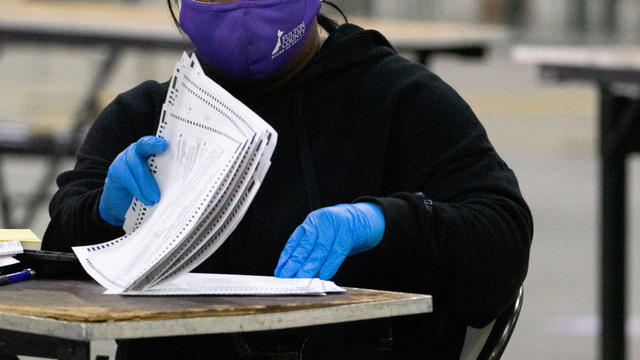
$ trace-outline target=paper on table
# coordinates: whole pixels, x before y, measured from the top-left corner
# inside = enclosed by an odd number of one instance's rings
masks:
[[[6,256],[15,255],[23,253],[23,248],[20,242],[21,241],[14,240],[10,241],[4,241],[0,242],[0,256]]]
[[[11,265],[19,263],[19,261],[12,257],[8,256],[0,256],[0,267],[8,266]]]
[[[132,290],[121,292],[115,292],[107,289],[106,294],[136,295],[140,296],[157,295],[278,295],[282,294],[295,295],[323,295],[327,293],[336,293],[347,291],[330,281],[324,281],[317,278],[287,279],[263,276],[235,275],[220,274],[186,273],[175,279],[141,291]]]
[[[0,229],[0,242],[9,241],[13,240],[16,241],[20,241],[24,249],[35,250],[39,250],[41,246],[42,241],[29,229]]]
[[[23,242],[35,242],[39,243],[42,241],[29,229],[0,229],[0,241],[9,241],[13,240]]]

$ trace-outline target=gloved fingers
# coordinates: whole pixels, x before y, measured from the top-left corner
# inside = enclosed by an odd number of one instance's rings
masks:
[[[137,142],[136,145],[131,146],[125,150],[126,166],[140,192],[141,197],[135,196],[146,205],[151,205],[160,200],[160,191],[155,180],[152,175],[146,160],[138,155],[137,146]]]
[[[154,136],[144,136],[135,143],[134,150],[134,154],[127,157],[129,167],[141,191],[144,195],[149,203],[142,202],[150,206],[160,200],[160,191],[147,163],[148,158],[152,155],[159,154],[165,152],[168,146],[167,140]]]
[[[124,166],[116,171],[110,172],[108,176],[105,180],[105,188],[111,185],[111,183],[118,184],[114,186],[122,187],[121,192],[124,191],[129,193],[140,200],[148,206],[148,201],[141,191],[133,175],[130,171],[128,167]]]
[[[328,256],[330,253],[334,244],[334,239],[332,231],[331,234],[319,234],[318,239],[310,255],[306,261],[295,275],[298,278],[311,278],[316,276],[326,261]]]
[[[289,258],[298,245],[300,239],[304,236],[305,232],[304,227],[301,225],[297,227],[289,238],[283,250],[280,255],[278,263],[274,272],[274,276],[280,277],[280,273],[283,267],[287,262]]]
[[[347,233],[342,233],[337,236],[331,249],[323,265],[319,272],[318,277],[323,280],[328,280],[333,277],[348,255],[352,248],[353,240]]]
[[[167,149],[168,145],[167,141],[162,138],[154,136],[144,136],[138,140],[135,144],[135,150],[136,154],[145,160],[149,158],[151,155],[163,153]]]
[[[120,187],[115,189],[110,185],[110,179],[108,176],[105,180],[105,187],[99,203],[99,211],[102,218],[111,225],[121,227],[124,223],[124,216],[132,200],[133,195],[125,188]]]
[[[300,239],[297,246],[283,267],[280,272],[280,276],[283,277],[289,278],[294,276],[306,261],[314,248],[318,232],[312,225],[311,227],[306,221],[303,225],[305,230],[304,234]]]

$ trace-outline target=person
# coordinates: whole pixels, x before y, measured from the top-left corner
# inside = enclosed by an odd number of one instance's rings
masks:
[[[181,0],[181,5],[168,0],[170,9],[180,5],[179,25],[193,42],[197,56],[208,75],[269,123],[279,134],[269,173],[242,221],[220,249],[195,271],[331,279],[341,286],[432,294],[434,313],[425,315],[334,326],[328,330],[295,330],[234,336],[225,335],[119,341],[118,358],[208,358],[238,358],[247,347],[255,353],[277,353],[293,343],[303,359],[322,358],[342,359],[353,358],[453,359],[459,356],[467,326],[484,327],[512,303],[526,275],[533,230],[531,213],[519,190],[516,177],[490,144],[485,130],[467,104],[452,88],[423,66],[400,57],[382,34],[347,23],[339,25],[320,13],[321,0]],[[169,84],[147,81],[118,96],[96,119],[78,152],[75,167],[56,178],[59,187],[50,204],[51,221],[44,236],[44,249],[69,251],[71,246],[99,243],[123,235],[124,214],[134,196],[150,206],[162,197],[145,162],[150,155],[162,153],[170,144],[154,136]]]

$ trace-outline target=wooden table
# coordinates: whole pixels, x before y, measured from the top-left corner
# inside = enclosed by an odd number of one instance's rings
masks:
[[[349,288],[347,293],[322,296],[281,296],[265,297],[219,296],[129,297],[102,294],[104,289],[92,281],[35,280],[3,286],[0,290],[0,354],[5,353],[46,357],[56,356],[60,359],[89,359],[89,342],[96,340],[102,340],[260,331],[312,326],[425,313],[432,312],[432,296]]]
[[[600,119],[601,203],[601,318],[602,322],[601,345],[601,355],[603,359],[624,359],[626,355],[625,326],[626,304],[625,300],[626,266],[626,172],[625,160],[628,154],[640,151],[640,99],[635,94],[619,92],[619,84],[634,84],[640,87],[640,46],[635,45],[575,46],[565,46],[521,45],[514,48],[512,54],[516,61],[540,66],[543,77],[560,81],[580,80],[593,82],[600,90]]]

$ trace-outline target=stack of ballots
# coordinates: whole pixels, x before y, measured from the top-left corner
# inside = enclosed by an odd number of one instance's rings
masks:
[[[29,229],[0,229],[0,268],[17,264],[20,262],[13,257],[23,253],[23,249],[34,250],[39,250],[42,241]]]
[[[19,241],[0,241],[0,268],[7,266],[14,265],[20,262],[12,256],[23,253],[23,247]]]
[[[277,133],[260,117],[205,75],[196,57],[184,54],[176,66],[169,84],[169,90],[161,112],[157,136],[167,139],[169,146],[165,153],[149,158],[149,165],[161,191],[161,201],[149,208],[135,198],[125,216],[124,236],[102,244],[73,248],[85,270],[111,294],[144,295],[229,294],[316,294],[345,291],[332,283],[315,279],[279,279],[271,277],[188,273],[212,254],[224,242],[240,221],[257,192],[270,164],[270,158],[276,145]]]

